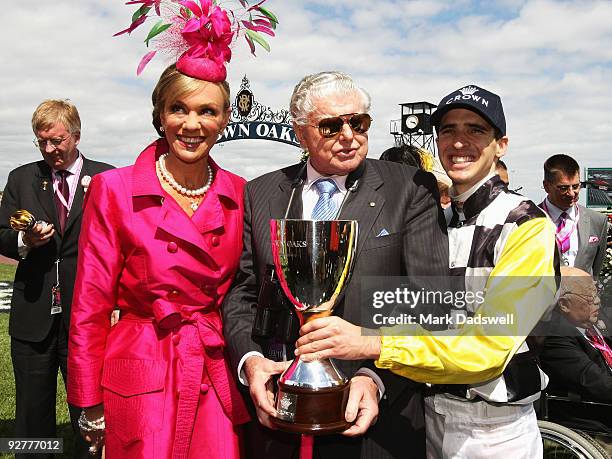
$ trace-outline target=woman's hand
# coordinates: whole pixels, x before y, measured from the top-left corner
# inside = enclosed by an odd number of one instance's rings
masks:
[[[301,327],[300,332],[301,336],[296,343],[297,348],[295,354],[305,361],[309,361],[326,358],[335,358],[347,360],[377,359],[380,354],[381,343],[380,336],[362,336],[362,328],[335,316],[331,316],[310,321]]]
[[[91,444],[89,451],[92,456],[102,450],[104,443],[104,439],[105,429],[84,429],[82,423],[78,422],[81,429],[81,434],[85,440]],[[103,403],[95,406],[83,409],[82,417],[84,417],[85,423],[90,422],[96,422],[99,420],[104,418],[104,414]]]
[[[110,323],[111,327],[115,326],[118,322],[120,318],[120,312],[122,312],[118,309],[114,309],[111,314],[110,319]]]

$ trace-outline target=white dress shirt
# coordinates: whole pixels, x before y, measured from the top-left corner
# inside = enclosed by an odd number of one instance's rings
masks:
[[[347,190],[345,185],[347,176],[340,176],[336,175],[330,176],[325,176],[321,174],[313,168],[309,159],[307,165],[307,177],[302,190],[302,204],[303,208],[302,215],[302,219],[311,219],[312,212],[320,196],[317,188],[313,186],[315,182],[322,178],[333,179],[339,190],[332,196],[332,199],[336,205],[336,208],[340,209],[342,202],[347,194]]]

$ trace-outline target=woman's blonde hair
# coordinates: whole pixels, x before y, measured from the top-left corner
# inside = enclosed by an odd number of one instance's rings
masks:
[[[152,118],[152,123],[158,134],[163,137],[164,135],[161,129],[161,115],[167,105],[173,103],[184,95],[192,93],[202,88],[208,84],[218,85],[224,97],[224,111],[230,107],[230,89],[229,85],[226,81],[218,82],[210,82],[190,77],[178,71],[175,64],[167,68],[162,74],[152,94],[152,101],[153,107]]]

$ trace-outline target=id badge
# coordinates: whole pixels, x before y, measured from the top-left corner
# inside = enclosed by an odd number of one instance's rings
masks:
[[[59,284],[57,284],[52,287],[51,294],[52,292],[51,314],[52,315],[58,314],[62,312],[60,289],[60,288]]]

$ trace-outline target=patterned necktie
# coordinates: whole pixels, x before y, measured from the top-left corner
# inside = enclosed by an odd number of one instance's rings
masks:
[[[72,173],[65,170],[59,170],[57,173],[59,177],[57,191],[55,195],[55,202],[57,210],[59,224],[61,233],[63,234],[68,214],[68,207],[70,195],[69,186],[67,181],[67,177]],[[63,202],[59,195],[63,196]]]
[[[595,348],[599,350],[609,367],[612,368],[612,350],[607,344],[603,338],[594,328],[586,329],[586,335],[588,339]]]
[[[566,253],[570,247],[570,239],[572,231],[571,225],[565,224],[567,223],[568,215],[566,212],[562,212],[559,218],[557,223],[556,236],[558,245],[562,253]]]
[[[337,211],[337,206],[332,196],[339,190],[334,180],[330,179],[322,179],[314,183],[319,195],[318,201],[313,209],[311,218],[314,220],[330,220],[334,218]]]
[[[447,226],[454,228],[458,228],[462,227],[465,221],[465,216],[463,212],[463,202],[452,201],[451,205],[452,211],[452,216],[451,220]]]

